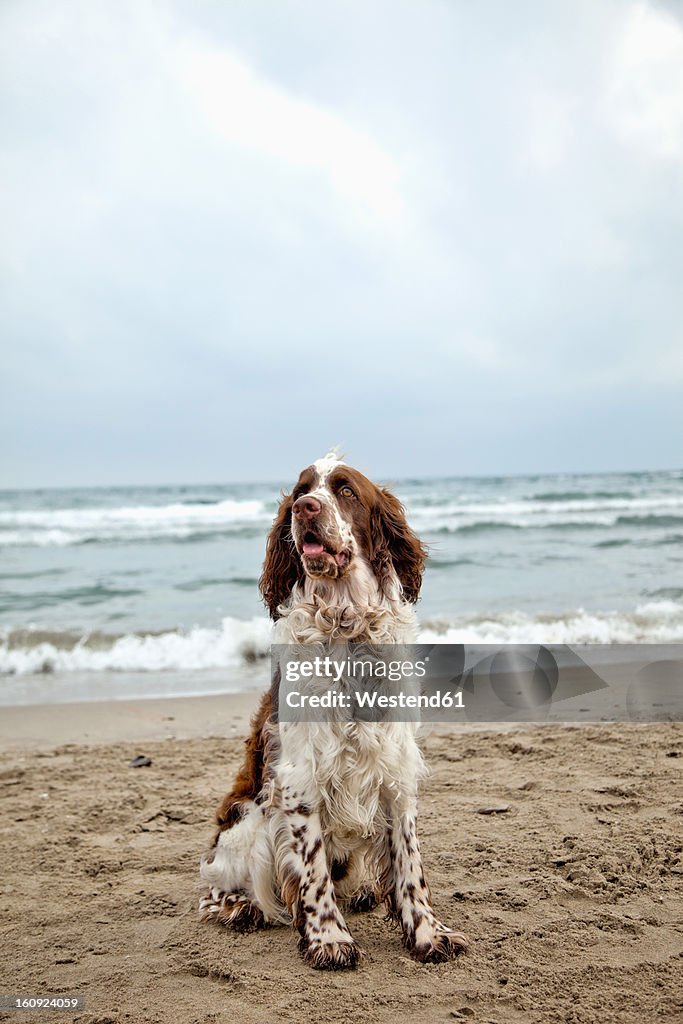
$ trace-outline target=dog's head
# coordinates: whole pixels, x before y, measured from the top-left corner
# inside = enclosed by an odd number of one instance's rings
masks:
[[[263,598],[273,618],[278,618],[278,608],[289,596],[297,583],[304,584],[306,579],[342,582],[363,565],[374,573],[380,591],[387,595],[395,591],[398,583],[403,600],[413,603],[418,599],[427,551],[408,525],[402,505],[387,489],[377,486],[358,471],[346,465],[333,453],[329,453],[302,471],[292,493],[283,496],[268,542],[260,587]]]

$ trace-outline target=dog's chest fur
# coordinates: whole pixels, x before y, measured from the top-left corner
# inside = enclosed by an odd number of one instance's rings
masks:
[[[280,723],[280,766],[290,765],[297,784],[314,800],[328,845],[347,852],[361,845],[387,825],[385,810],[389,798],[394,805],[409,799],[424,771],[424,764],[415,739],[416,725],[402,722],[364,722],[340,716],[341,720],[317,722],[301,721]],[[275,643],[288,645],[335,644],[342,642],[414,643],[416,627],[414,613],[402,603],[400,611],[391,603],[378,599],[367,604],[364,616],[355,614],[355,629],[352,637],[345,637],[339,626],[344,620],[344,601],[324,605],[319,599],[312,602],[304,600],[295,601],[275,626]],[[336,685],[329,679],[307,681],[307,692],[340,690],[341,684]]]
[[[422,758],[414,738],[414,726],[404,723],[370,723],[364,722],[330,723],[295,722],[281,726],[281,757],[284,764],[297,757],[298,776],[303,790],[313,799],[320,814],[323,833],[353,847],[387,826],[385,811],[387,799],[400,802],[414,792],[415,781],[422,775]]]

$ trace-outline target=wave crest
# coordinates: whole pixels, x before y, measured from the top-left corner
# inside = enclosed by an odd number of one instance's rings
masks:
[[[503,612],[491,615],[465,616],[447,619],[437,618],[421,623],[420,642],[496,644],[514,643],[533,644],[538,643],[553,644],[670,643],[683,641],[683,604],[670,600],[660,600],[641,604],[632,612],[604,611],[590,612],[580,608],[561,614],[544,614],[532,615],[519,611]]]
[[[124,671],[141,672],[217,669],[243,666],[269,656],[270,626],[266,619],[241,620],[225,617],[218,628],[196,626],[188,631],[171,630],[157,633],[129,634],[118,636],[103,633],[77,634],[35,629],[15,630],[5,635],[0,644],[0,674],[22,675],[48,673]]]
[[[82,508],[46,510],[20,510],[0,512],[0,546],[63,546],[93,542],[153,540],[158,539],[190,540],[239,531],[254,526],[265,527],[272,517],[263,501],[254,499],[247,500],[225,499],[220,501],[199,503],[192,501],[159,506],[137,506],[106,508]]]
[[[217,628],[196,626],[188,631],[170,630],[158,633],[115,635],[100,633],[78,634],[36,629],[13,630],[0,640],[0,674],[23,675],[46,673],[92,672],[155,672],[242,668],[268,657],[271,637],[269,621],[264,618],[242,620],[226,617]],[[640,605],[632,612],[589,612],[581,608],[561,614],[531,614],[515,610],[488,615],[437,617],[420,623],[419,641],[423,643],[544,643],[567,644],[592,643],[656,643],[683,642],[683,604],[673,600],[657,600]]]

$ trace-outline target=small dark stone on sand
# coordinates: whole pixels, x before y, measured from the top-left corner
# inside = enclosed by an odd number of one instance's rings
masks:
[[[139,755],[128,762],[128,767],[137,768],[150,766],[152,763],[151,759],[145,755]]]

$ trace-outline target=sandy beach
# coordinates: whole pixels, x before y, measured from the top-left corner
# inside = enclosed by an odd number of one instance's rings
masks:
[[[443,727],[426,732],[423,742],[432,772],[422,791],[420,828],[423,852],[439,916],[470,934],[472,953],[446,965],[419,966],[408,957],[380,911],[350,917],[350,926],[368,957],[356,973],[320,974],[303,967],[287,927],[241,936],[197,922],[197,861],[210,836],[212,813],[240,759],[243,734],[254,695],[3,709],[1,719],[3,820],[2,835],[2,926],[4,958],[0,991],[35,995],[80,994],[87,1009],[54,1018],[98,1024],[285,1020],[386,1022],[409,1017],[414,1021],[618,1022],[673,1021],[683,1012],[682,778],[683,736],[677,725],[522,726],[501,730]],[[140,753],[151,757],[151,766],[134,770],[127,761]],[[36,1020],[45,1016],[12,1012],[1,1019]]]

